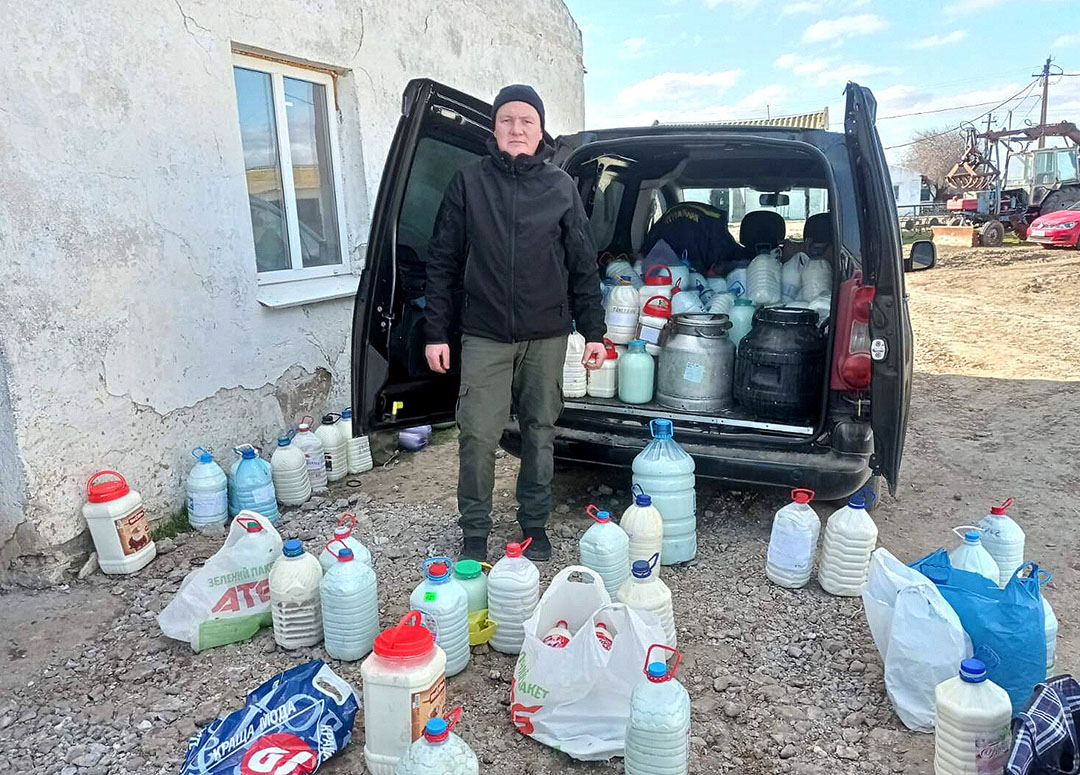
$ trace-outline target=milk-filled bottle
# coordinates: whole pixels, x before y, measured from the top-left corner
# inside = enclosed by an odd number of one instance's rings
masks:
[[[283,649],[293,649],[316,645],[323,640],[323,630],[320,598],[321,566],[314,556],[305,552],[300,539],[292,538],[283,543],[281,557],[277,559],[269,575],[269,589],[275,642]]]
[[[819,583],[826,592],[839,596],[859,596],[862,592],[862,588],[867,579],[871,555],[876,546],[878,530],[867,510],[866,495],[861,491],[851,496],[846,505],[832,514],[827,521],[823,537],[818,572]]]
[[[601,578],[610,597],[614,597],[630,573],[629,554],[629,538],[620,526],[614,523],[609,512],[601,510],[591,504],[585,511],[594,521],[579,541],[579,553],[581,564],[596,572]]]
[[[632,692],[625,739],[624,768],[626,775],[686,775],[689,770],[691,708],[689,694],[680,682],[674,677],[682,657],[676,650],[657,644],[650,647],[647,653],[644,680],[640,679]],[[675,655],[674,663],[670,665],[662,658],[653,659],[652,654],[656,649],[667,650]]]
[[[810,505],[815,495],[812,490],[796,489],[791,492],[792,502],[781,508],[775,514],[767,552],[766,575],[774,583],[787,588],[803,587],[810,580],[820,529],[820,519]]]
[[[495,634],[489,643],[492,649],[506,654],[519,654],[524,640],[524,623],[533,613],[539,601],[540,577],[538,569],[523,553],[532,542],[530,538],[523,542],[507,544],[505,556],[494,565],[488,577],[488,607],[489,617],[497,626]]]
[[[629,538],[629,563],[639,560],[649,560],[652,556],[661,554],[663,541],[663,518],[659,511],[652,503],[652,498],[639,484],[635,484],[632,489],[634,501],[623,513],[620,525]],[[658,564],[654,572],[658,575],[660,569]]]

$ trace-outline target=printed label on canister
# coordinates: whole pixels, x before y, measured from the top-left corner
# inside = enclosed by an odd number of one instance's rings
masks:
[[[122,550],[125,556],[135,554],[151,542],[150,532],[145,510],[141,505],[127,514],[114,519],[114,523]]]
[[[223,514],[227,509],[227,491],[223,490],[211,493],[205,493],[195,492],[189,493],[187,503],[189,514],[197,519],[217,517]]]
[[[414,741],[420,738],[426,724],[430,719],[443,716],[446,696],[445,689],[445,675],[440,675],[436,681],[426,689],[411,694],[411,740]]]
[[[684,369],[683,375],[683,379],[688,382],[695,384],[702,384],[704,377],[704,364],[692,362],[687,362]]]

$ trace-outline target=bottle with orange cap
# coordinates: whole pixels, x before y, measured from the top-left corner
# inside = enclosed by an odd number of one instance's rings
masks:
[[[446,676],[450,677],[460,673],[467,666],[471,653],[469,642],[469,607],[467,590],[452,575],[452,560],[448,557],[434,557],[424,561],[423,566],[424,579],[415,588],[410,596],[410,607],[423,613],[423,625],[433,632],[437,643],[446,652]]]
[[[493,566],[488,578],[488,617],[496,623],[496,631],[490,642],[492,648],[504,654],[519,654],[524,641],[524,622],[531,617],[539,601],[540,593],[540,574],[535,565],[524,555],[524,550],[532,543],[530,538],[521,543],[509,543],[506,547],[506,555]]]

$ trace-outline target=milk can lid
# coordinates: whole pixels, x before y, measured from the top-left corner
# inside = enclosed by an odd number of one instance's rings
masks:
[[[398,659],[422,656],[431,652],[434,648],[434,635],[421,624],[422,616],[420,611],[412,610],[401,619],[397,625],[381,632],[374,640],[374,652],[379,656],[392,659]]]
[[[303,554],[303,549],[302,542],[297,538],[290,538],[284,542],[282,550],[284,556],[289,557],[297,557]]]
[[[962,660],[959,675],[963,681],[973,683],[977,683],[985,681],[987,677],[986,672],[986,666],[984,662],[978,659],[972,658]]]

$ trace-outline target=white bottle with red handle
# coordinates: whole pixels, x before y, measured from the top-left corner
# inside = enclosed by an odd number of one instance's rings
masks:
[[[569,643],[572,637],[572,633],[569,629],[567,620],[559,620],[555,624],[543,637],[542,642],[549,647],[558,649],[565,648]]]
[[[638,289],[639,299],[639,306],[643,314],[645,305],[655,297],[659,296],[670,299],[673,285],[672,271],[669,266],[661,264],[654,264],[644,273],[642,286]]]
[[[612,521],[610,513],[590,504],[586,509],[586,514],[595,521],[584,534],[579,542],[579,554],[581,564],[597,573],[601,578],[610,597],[613,599],[630,573],[629,548],[629,538],[620,526]]]
[[[611,339],[604,338],[605,350],[605,360],[600,369],[590,370],[587,374],[587,394],[592,397],[605,398],[615,398],[617,391],[617,372],[619,355]]]
[[[664,329],[670,319],[672,312],[672,307],[669,295],[658,295],[650,297],[643,306],[641,315],[639,319],[639,329],[638,338],[645,343],[646,352],[655,357],[660,354],[659,344]]]
[[[438,717],[428,720],[425,725],[422,736],[412,744],[406,753],[397,764],[394,775],[479,775],[479,763],[475,754],[464,740],[452,732],[462,715],[462,706],[451,711],[445,718]]]
[[[981,533],[980,539],[983,546],[995,561],[999,569],[998,585],[1004,587],[1013,574],[1024,562],[1026,536],[1019,524],[1006,513],[1015,501],[1010,497],[999,506],[992,507],[989,514],[981,519],[976,525]]]
[[[142,569],[156,556],[156,547],[152,539],[141,495],[136,491],[130,489],[124,477],[115,471],[100,471],[92,476],[87,483],[87,501],[82,508],[82,514],[87,523],[98,557],[98,565],[104,574],[130,574]]]
[[[488,576],[488,617],[498,625],[490,643],[491,648],[504,654],[519,654],[524,641],[524,622],[531,617],[539,601],[540,593],[540,576],[538,568],[522,553],[532,543],[530,538],[523,542],[507,544],[505,557],[496,562]]]
[[[820,518],[809,504],[813,500],[815,493],[807,489],[794,489],[791,494],[793,502],[781,508],[775,514],[767,552],[766,575],[774,583],[787,588],[798,588],[807,585],[812,572],[820,528]]]

